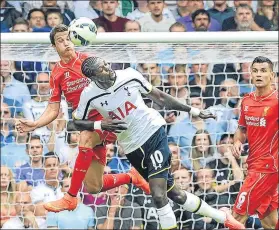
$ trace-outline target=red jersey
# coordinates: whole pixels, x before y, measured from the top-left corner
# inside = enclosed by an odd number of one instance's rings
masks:
[[[247,136],[249,147],[249,155],[247,160],[248,166],[249,171],[264,173],[271,173],[278,172],[278,91],[273,91],[272,93],[266,96],[260,97],[256,97],[255,92],[253,92],[244,97],[242,102],[239,122],[239,126],[246,127],[247,132]]]
[[[51,74],[50,78],[51,96],[49,102],[51,103],[56,102],[60,102],[62,94],[63,93],[67,101],[72,105],[73,109],[77,108],[80,98],[81,93],[86,86],[90,83],[90,80],[82,74],[81,69],[81,65],[83,61],[88,57],[87,55],[82,53],[76,52],[77,58],[71,60],[69,63],[65,64],[60,61],[55,66]]]

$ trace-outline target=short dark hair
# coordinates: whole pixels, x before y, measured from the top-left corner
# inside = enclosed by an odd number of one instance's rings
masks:
[[[63,16],[61,12],[61,9],[57,8],[51,8],[47,10],[46,13],[46,17],[47,19],[48,15],[53,13],[58,14],[61,19],[63,20]]]
[[[251,65],[252,66],[256,63],[268,63],[271,70],[273,71],[274,66],[272,61],[268,58],[263,56],[259,56],[257,57],[253,60],[253,61]]]
[[[29,27],[29,25],[28,21],[21,17],[17,18],[14,22],[13,27],[16,25],[27,25],[25,26]]]
[[[67,26],[63,24],[60,24],[56,26],[51,30],[50,34],[50,38],[51,44],[55,46],[55,40],[54,38],[56,34],[60,32],[64,32],[68,31],[68,26]]]
[[[211,20],[210,15],[206,10],[202,9],[199,9],[195,11],[192,15],[192,22],[194,23],[196,17],[201,14],[202,15],[207,15],[209,22],[210,24]]]
[[[32,19],[31,18],[31,14],[34,12],[38,11],[42,13],[44,16],[46,20],[46,16],[43,10],[38,8],[33,8],[35,9],[31,9],[28,14],[27,19],[28,20]]]
[[[57,158],[59,163],[60,163],[60,159],[59,159],[58,155],[53,152],[49,152],[45,154],[42,158],[42,164],[44,165],[46,160],[49,158]]]
[[[97,57],[89,57],[87,58],[83,61],[83,62],[81,66],[82,74],[86,76],[88,78],[89,78],[96,75],[97,67],[98,60],[101,58]]]
[[[27,138],[26,149],[30,148],[29,147],[29,143],[30,144],[32,140],[39,140],[42,146],[44,144],[41,143],[41,139],[39,135],[31,135]]]
[[[184,29],[186,33],[186,27],[184,26],[185,25],[179,22],[175,22],[174,25],[173,23],[169,29],[169,32],[171,32],[171,30],[175,27],[179,27]]]

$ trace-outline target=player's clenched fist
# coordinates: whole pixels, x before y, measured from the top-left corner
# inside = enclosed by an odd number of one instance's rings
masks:
[[[201,111],[199,115],[200,118],[205,119],[211,118],[215,119],[217,117],[210,112],[211,111],[205,110],[203,111]]]
[[[106,119],[101,121],[101,129],[104,130],[111,132],[118,133],[120,133],[128,128],[126,123],[122,121],[114,121],[110,119]]]
[[[239,159],[240,155],[241,155],[242,147],[242,143],[240,141],[236,141],[233,145],[229,147],[230,150],[232,154],[235,158]]]
[[[34,130],[38,127],[37,126],[36,122],[28,120],[24,120],[20,119],[16,121],[15,126],[18,132],[22,133],[27,132],[29,132]]]

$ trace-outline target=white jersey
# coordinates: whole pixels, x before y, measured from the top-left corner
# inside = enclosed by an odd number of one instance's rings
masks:
[[[92,81],[82,92],[78,108],[74,111],[73,116],[77,119],[86,119],[90,109],[95,109],[105,118],[111,118],[117,121],[123,121],[128,124],[128,129],[116,135],[117,135],[118,141],[126,155],[140,147],[162,126],[166,124],[166,123],[162,116],[155,110],[146,106],[140,93],[147,94],[152,90],[152,85],[137,71],[131,68],[128,68],[124,70],[116,70],[116,80],[113,86],[106,90],[100,88]]]

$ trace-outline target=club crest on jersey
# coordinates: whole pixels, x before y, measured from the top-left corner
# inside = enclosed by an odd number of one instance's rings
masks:
[[[65,72],[64,75],[65,79],[69,78],[70,77],[70,73],[69,72]]]
[[[271,107],[264,107],[264,110],[262,115],[263,117],[268,115],[267,114],[267,113],[270,108]]]
[[[131,92],[130,94],[129,89],[128,87],[124,87],[124,90],[127,91],[127,95],[130,96],[131,96]]]
[[[244,111],[247,112],[248,112],[249,105],[248,107],[247,104],[244,108]]]
[[[108,114],[111,119],[114,120],[116,119],[119,120],[123,119],[130,114],[131,111],[137,108],[134,104],[128,101],[127,100],[124,104],[124,108],[119,107],[114,111],[110,111]]]

